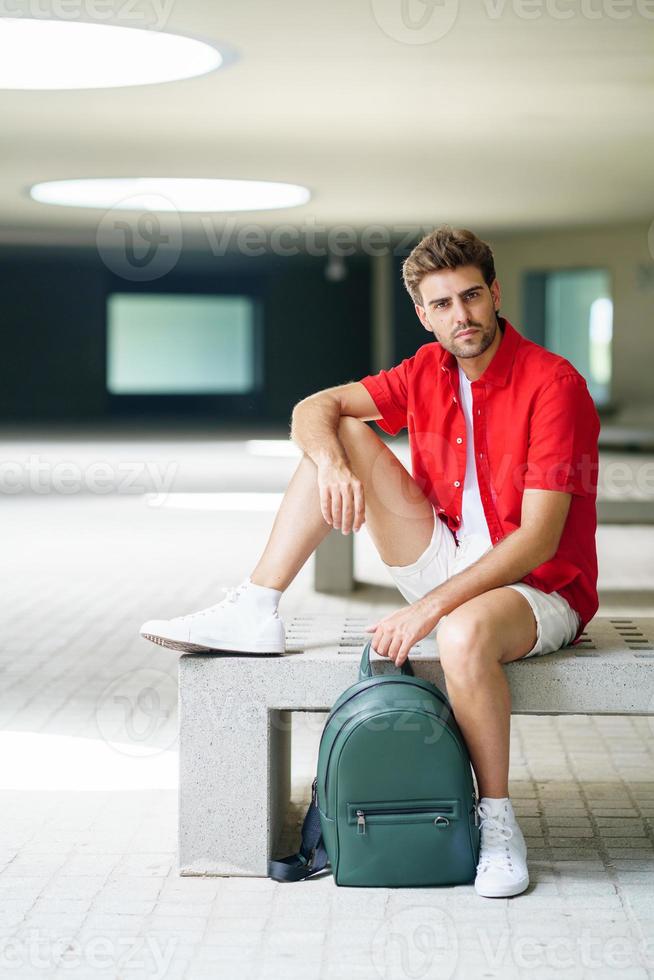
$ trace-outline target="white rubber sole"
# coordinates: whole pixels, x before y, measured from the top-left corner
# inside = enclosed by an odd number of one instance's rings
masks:
[[[476,880],[474,885],[476,893],[482,897],[493,898],[501,898],[512,897],[520,894],[526,890],[529,885],[529,877],[527,876],[516,882],[509,883],[503,888],[489,889],[484,889],[483,885],[478,885]]]
[[[213,653],[230,652],[246,654],[269,655],[277,655],[285,653],[285,648],[270,643],[258,642],[246,648],[241,645],[237,646],[225,644],[219,647],[186,641],[173,640],[168,638],[147,633],[140,633],[142,637],[158,645],[180,652],[196,652]]]

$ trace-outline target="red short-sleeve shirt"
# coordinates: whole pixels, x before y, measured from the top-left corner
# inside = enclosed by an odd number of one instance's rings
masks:
[[[505,318],[498,317],[503,340],[482,376],[472,383],[474,442],[480,496],[493,545],[520,526],[523,491],[528,488],[558,490],[572,493],[570,508],[555,557],[532,570],[522,581],[547,593],[558,591],[580,615],[581,623],[573,642],[578,642],[582,631],[597,611],[596,496],[597,492],[599,417],[585,380],[569,361],[522,337]],[[466,466],[466,423],[459,400],[458,360],[434,340],[395,367],[361,379],[383,417],[376,423],[391,436],[407,427],[411,451],[413,477],[434,506],[438,515],[454,533],[460,527]]]

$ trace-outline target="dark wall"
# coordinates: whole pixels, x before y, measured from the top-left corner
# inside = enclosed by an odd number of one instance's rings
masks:
[[[2,335],[2,357],[0,361],[0,417],[3,421],[92,416],[101,416],[106,410],[104,371],[104,300],[106,289],[106,275],[94,263],[81,260],[66,261],[57,257],[9,255],[5,253],[0,256],[0,319]]]
[[[405,358],[410,357],[423,345],[429,342],[434,342],[433,334],[428,333],[421,324],[415,312],[414,305],[402,281],[401,266],[406,254],[393,256],[393,308],[394,340],[393,363],[397,364]]]
[[[0,252],[0,307],[2,342],[0,365],[0,422],[43,421],[109,421],[176,416],[228,422],[241,421],[287,423],[294,403],[316,390],[359,378],[370,371],[370,266],[366,256],[348,257],[348,276],[341,282],[329,282],[324,275],[325,259],[303,256],[222,257],[214,262],[203,257],[184,257],[171,272],[152,283],[132,284],[110,272],[92,249],[87,252],[6,249]],[[106,301],[111,292],[133,291],[208,293],[246,291],[259,297],[262,323],[262,389],[254,396],[175,396],[121,399],[106,391]]]
[[[330,283],[323,278],[324,261],[314,260],[310,262],[291,259],[269,278],[266,303],[267,317],[266,345],[267,405],[271,417],[287,418],[290,404],[319,389],[356,380],[370,372],[371,328],[369,259],[362,257],[357,260],[348,259],[348,278],[338,283]]]

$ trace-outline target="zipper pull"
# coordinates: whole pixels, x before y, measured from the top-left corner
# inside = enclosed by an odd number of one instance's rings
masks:
[[[317,775],[312,782],[311,802],[314,806],[317,805]]]
[[[357,810],[357,832],[360,836],[366,833],[365,813],[361,810]]]

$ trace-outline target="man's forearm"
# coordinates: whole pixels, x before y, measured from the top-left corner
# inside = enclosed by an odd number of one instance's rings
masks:
[[[538,566],[552,557],[547,544],[530,530],[518,528],[473,564],[425,595],[420,602],[424,604],[426,610],[444,616],[465,602],[490,590],[517,582]]]
[[[317,465],[321,462],[347,463],[347,457],[344,449],[338,438],[337,433],[341,417],[340,404],[337,398],[323,394],[319,396],[311,396],[296,405],[293,411],[290,437]]]

